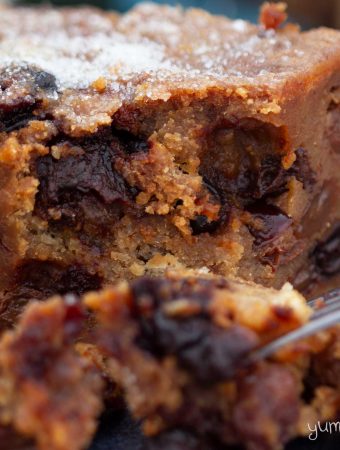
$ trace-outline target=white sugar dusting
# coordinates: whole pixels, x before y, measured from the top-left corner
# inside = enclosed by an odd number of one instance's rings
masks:
[[[243,20],[240,19],[236,19],[238,20],[233,21],[231,25],[233,29],[241,33],[246,31],[248,26],[247,22]]]
[[[102,76],[106,78],[112,90],[122,92],[125,97],[132,96],[137,87],[151,97],[155,89],[163,83],[199,88],[201,82],[213,84],[220,81],[224,83],[245,84],[278,83],[290,74],[305,70],[305,63],[301,60],[307,43],[297,32],[292,37],[285,33],[277,33],[273,30],[265,31],[242,20],[231,21],[218,18],[197,10],[184,11],[180,8],[174,8],[147,3],[140,5],[123,17],[102,13],[89,9],[60,10],[46,9],[40,10],[4,7],[0,7],[0,67],[32,65],[55,76],[59,90],[70,88],[85,88]],[[310,65],[319,58],[318,52],[311,52]]]
[[[138,43],[126,41],[122,35],[113,33],[109,35],[99,34],[92,35],[90,39],[83,37],[69,37],[64,33],[60,32],[47,37],[43,37],[36,35],[20,39],[9,39],[0,43],[0,57],[1,65],[17,64],[34,65],[55,76],[60,87],[86,87],[101,76],[114,80],[117,76],[124,77],[139,72],[151,72],[160,69],[171,71],[173,69],[170,63],[164,60],[164,53],[158,44],[146,41]]]
[[[118,79],[127,79],[133,75],[143,73],[148,74],[159,71],[168,72],[177,70],[165,55],[164,46],[142,36],[130,36],[134,33],[120,33],[115,30],[113,21],[108,19],[105,15],[93,11],[75,10],[67,15],[57,10],[42,10],[38,12],[28,9],[20,9],[2,8],[0,12],[0,67],[33,65],[55,76],[59,89],[68,88],[85,88],[100,77],[104,77],[112,81]],[[170,27],[167,32],[174,31]]]

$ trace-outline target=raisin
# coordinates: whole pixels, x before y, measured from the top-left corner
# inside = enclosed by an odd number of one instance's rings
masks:
[[[69,141],[65,140],[65,144],[76,146],[82,150],[76,155],[62,157],[58,160],[49,155],[38,158],[36,162],[36,170],[40,185],[36,200],[35,211],[41,218],[54,221],[49,212],[51,208],[60,212],[60,224],[70,226],[82,226],[86,223],[102,229],[110,228],[113,222],[117,220],[122,216],[124,208],[133,205],[133,200],[138,191],[129,185],[114,167],[115,158],[123,153],[125,148],[118,139],[113,136],[110,129],[105,129],[90,138]]]
[[[211,195],[212,199],[221,205],[218,220],[211,221],[204,215],[198,215],[190,221],[190,225],[192,230],[192,235],[198,235],[203,233],[207,233],[211,234],[218,230],[220,226],[227,223],[230,215],[230,210],[228,200],[223,196],[223,192],[218,192],[206,178],[203,178],[203,183]]]
[[[197,215],[194,220],[190,220],[190,225],[192,230],[192,234],[194,235],[198,235],[204,233],[210,233],[210,234],[214,232],[218,229],[220,225],[220,221],[209,221],[207,217],[203,215]]]
[[[135,313],[140,325],[140,332],[136,339],[137,345],[150,352],[160,359],[166,355],[176,355],[179,364],[191,372],[193,377],[202,383],[207,384],[215,383],[230,378],[234,373],[243,357],[251,350],[255,348],[258,342],[257,336],[251,331],[236,325],[224,330],[212,322],[206,309],[212,294],[212,290],[215,285],[211,280],[197,280],[194,284],[186,280],[179,282],[172,282],[168,280],[157,280],[145,279],[136,281],[132,288]],[[196,304],[202,309],[196,314],[187,318],[177,317],[169,317],[163,309],[163,304],[180,298]]]
[[[215,326],[199,320],[193,320],[190,325],[198,330],[197,336],[197,340],[190,341],[182,347],[176,348],[176,352],[180,365],[189,370],[198,381],[208,384],[216,383],[233,377],[243,358],[258,345],[256,334],[245,328],[238,326],[232,326],[226,330],[218,328]],[[179,329],[174,328],[174,336],[181,335],[182,331],[180,327],[184,325],[178,322]]]
[[[126,130],[118,129],[113,128],[113,135],[117,137],[123,147],[124,150],[128,155],[141,152],[146,152],[150,149],[150,144],[144,139],[137,137]]]
[[[259,228],[248,224],[248,229],[255,239],[254,241],[254,245],[260,247],[269,244],[277,238],[291,225],[292,221],[281,209],[273,205],[265,204],[267,203],[261,201],[255,203],[247,208],[248,212],[250,212],[255,220],[261,220],[261,225]]]
[[[88,291],[101,289],[102,279],[98,274],[91,274],[82,265],[77,265],[65,266],[57,262],[51,261],[28,260],[19,267],[15,275],[15,280],[10,291],[3,296],[3,301],[1,305],[0,324],[0,329],[4,329],[10,327],[14,324],[17,317],[30,299],[35,299],[44,300],[54,294],[60,294],[62,295],[70,293],[80,295]]]
[[[266,155],[261,161],[259,166],[252,162],[250,156],[245,154],[236,176],[230,179],[217,169],[212,170],[209,174],[209,190],[218,193],[218,198],[221,204],[221,220],[210,222],[203,216],[198,216],[190,223],[194,235],[205,232],[212,233],[216,231],[223,222],[229,217],[230,203],[239,208],[244,207],[265,222],[264,232],[251,229],[252,234],[257,235],[256,245],[272,240],[276,235],[280,233],[292,222],[283,212],[268,205],[264,199],[277,197],[287,190],[287,182],[293,176],[302,183],[305,189],[311,189],[315,182],[315,175],[310,166],[306,152],[302,147],[296,150],[296,160],[289,170],[284,170],[281,163],[281,157],[277,155]],[[262,204],[262,213],[258,210],[260,204]],[[273,232],[269,233],[271,228]],[[262,203],[258,202],[263,199]]]
[[[203,155],[199,172],[209,184],[209,189],[217,192],[222,212],[226,204],[229,212],[231,208],[244,209],[255,202],[278,197],[288,190],[287,184],[290,178],[294,177],[303,184],[304,188],[310,190],[316,180],[315,175],[310,165],[306,150],[301,147],[296,150],[296,159],[292,166],[286,171],[282,165],[282,153],[277,150],[282,149],[286,146],[286,136],[284,128],[276,127],[252,119],[245,119],[241,121],[224,121],[220,123],[207,133],[207,143],[209,150]],[[211,224],[199,216],[197,221],[192,223],[192,227],[195,233],[204,232],[214,232],[223,222]]]
[[[64,266],[56,262],[48,261],[31,260],[26,262],[17,270],[16,283],[24,288],[42,292],[45,297],[56,293],[61,294],[73,293],[78,294],[82,294],[87,291],[92,290],[98,290],[101,286],[101,278],[96,274],[91,274],[83,267],[79,265]]]
[[[189,279],[184,278],[180,280],[171,280],[160,278],[153,278],[143,277],[134,281],[131,286],[132,291],[135,304],[138,312],[143,310],[144,304],[153,309],[160,307],[164,302],[168,302],[185,297],[196,303],[203,309],[211,297],[214,289],[224,289],[228,287],[228,282],[224,279],[211,280],[195,278],[194,283]]]
[[[39,119],[34,113],[39,104],[47,92],[57,91],[56,81],[53,75],[32,67],[20,68],[11,66],[4,69],[0,73],[0,89],[6,94],[0,96],[0,131],[4,131],[9,132],[20,128],[26,126],[29,121],[33,119]]]
[[[10,106],[0,102],[0,132],[11,132],[26,126],[29,122],[31,120],[35,119],[33,112],[34,110],[35,102],[29,99],[24,100],[24,99],[20,102],[18,101],[13,105]]]
[[[307,154],[306,150],[301,147],[296,150],[295,155],[296,155],[296,159],[292,167],[288,171],[288,176],[293,176],[302,183],[305,189],[311,189],[316,182],[316,177],[314,172],[311,167]]]
[[[42,71],[37,71],[32,73],[35,85],[41,89],[45,91],[57,91],[56,79],[52,74]]]
[[[315,183],[315,175],[310,166],[305,149],[299,148],[296,152],[296,160],[291,168],[287,171],[282,168],[281,159],[278,155],[266,155],[260,162],[258,166],[252,163],[247,155],[243,158],[237,174],[234,178],[229,179],[217,170],[209,181],[220,194],[223,199],[234,197],[234,202],[239,203],[235,197],[240,199],[242,204],[247,204],[255,200],[267,197],[276,197],[287,191],[287,182],[293,176],[303,183],[304,187],[308,189]]]
[[[333,232],[329,238],[324,242],[319,243],[314,250],[311,256],[315,270],[318,274],[324,277],[331,277],[337,275],[340,271],[340,226],[338,226]]]
[[[282,167],[281,162],[281,158],[276,155],[267,155],[261,162],[260,168],[257,176],[253,186],[253,191],[252,198],[261,198],[268,195],[278,196],[286,190],[286,186],[289,175]]]
[[[272,196],[277,196],[284,192],[286,188],[286,184],[289,177],[288,173],[283,170],[281,163],[281,158],[277,155],[267,155],[258,163],[252,161],[250,156],[246,155],[239,169],[239,172],[237,176],[232,182],[232,188],[231,190],[233,194],[241,197],[243,203],[245,203],[271,195]]]

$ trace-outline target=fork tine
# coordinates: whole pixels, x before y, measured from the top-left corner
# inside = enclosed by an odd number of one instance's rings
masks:
[[[325,305],[325,306],[315,310],[314,314],[312,315],[311,320],[314,320],[320,317],[340,309],[340,289],[335,289],[337,290],[332,291],[327,294],[322,298],[320,298],[324,301]],[[318,299],[308,303],[312,307],[316,308],[318,304]]]
[[[313,299],[308,301],[308,305],[312,307],[313,307],[317,306],[320,301],[322,301],[327,305],[328,303],[333,301],[334,299],[339,298],[340,294],[340,289],[338,288],[328,292],[322,296],[319,296]]]
[[[277,339],[265,346],[259,349],[252,353],[249,357],[249,362],[255,362],[270,356],[280,349],[286,345],[293,343],[297,341],[308,337],[315,334],[320,331],[324,330],[340,323],[340,309],[336,311],[331,311],[321,316],[316,318],[300,328],[289,333]]]
[[[311,318],[311,320],[315,320],[318,318],[328,314],[335,311],[340,310],[340,297],[338,297],[327,304],[327,306],[319,309],[315,311]]]

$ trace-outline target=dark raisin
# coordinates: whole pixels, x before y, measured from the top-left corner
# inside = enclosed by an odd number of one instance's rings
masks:
[[[287,182],[293,176],[303,183],[306,189],[311,187],[315,181],[315,176],[310,166],[306,151],[302,148],[298,148],[296,152],[296,161],[290,169],[285,170],[282,165],[282,152],[278,151],[286,146],[286,136],[284,128],[277,127],[251,119],[245,119],[241,121],[224,121],[207,132],[207,143],[209,150],[204,153],[200,168],[200,174],[208,179],[211,185],[219,193],[222,203],[226,201],[231,205],[241,209],[257,200],[269,197],[277,197],[287,190]]]
[[[281,162],[281,158],[277,155],[267,155],[261,162],[260,167],[258,171],[258,175],[254,184],[253,198],[261,198],[267,195],[271,194],[275,196],[279,195],[285,191],[286,187],[287,181],[289,177],[288,173],[282,168]]]
[[[35,102],[28,97],[27,99],[16,103],[10,106],[0,102],[0,132],[10,132],[21,128],[26,126],[31,120],[36,119],[33,113],[35,105]]]
[[[144,139],[137,137],[126,130],[118,129],[113,129],[113,135],[117,137],[124,149],[127,154],[132,154],[142,152],[146,152],[150,149],[150,144]]]
[[[284,189],[287,181],[285,172],[281,165],[281,156],[275,152],[285,144],[284,130],[250,119],[246,119],[242,121],[228,122],[224,121],[208,132],[208,139],[209,151],[203,156],[200,171],[224,199],[229,199],[235,207],[241,207],[248,202],[270,194],[276,195]],[[225,152],[230,156],[223,156]]]
[[[273,205],[265,204],[267,203],[260,201],[262,202],[257,202],[247,208],[248,212],[250,212],[255,220],[260,222],[259,226],[254,226],[248,225],[248,229],[255,239],[254,242],[255,246],[261,247],[270,243],[277,238],[291,225],[292,221],[281,209]]]
[[[316,181],[316,177],[314,172],[311,167],[307,153],[304,148],[301,147],[296,150],[295,155],[296,155],[296,159],[292,167],[288,171],[289,176],[293,176],[302,183],[305,189],[310,189],[314,185]]]
[[[190,221],[190,225],[192,230],[192,235],[198,235],[204,233],[209,233],[211,234],[218,230],[220,226],[227,223],[229,218],[230,212],[229,204],[223,193],[218,191],[207,178],[203,177],[203,184],[207,189],[211,195],[212,200],[221,206],[220,207],[219,216],[218,220],[210,221],[206,216],[202,215],[198,215]]]
[[[135,314],[140,326],[140,331],[136,339],[136,344],[160,358],[166,355],[176,355],[178,361],[181,366],[189,370],[198,381],[209,384],[218,382],[232,376],[241,360],[245,355],[257,345],[258,341],[257,337],[254,333],[239,326],[233,326],[227,329],[223,329],[213,324],[206,309],[208,305],[214,288],[219,288],[212,280],[197,280],[193,282],[186,280],[179,281],[143,279],[135,282],[132,288]],[[192,316],[184,318],[178,317],[169,317],[164,310],[163,305],[179,298],[184,299],[199,306],[199,311]]]
[[[214,169],[210,174],[209,182],[219,194],[220,198],[226,201],[231,199],[236,206],[241,206],[258,199],[269,197],[276,197],[287,191],[287,183],[290,177],[294,176],[301,181],[306,189],[312,187],[315,182],[315,175],[310,166],[308,158],[304,149],[300,148],[296,151],[296,160],[291,168],[287,171],[283,169],[280,155],[266,155],[257,165],[248,154],[245,154],[239,167],[237,174],[232,178],[228,178],[219,169]]]
[[[4,95],[0,95],[0,131],[4,131],[9,132],[20,128],[26,126],[29,121],[38,118],[34,113],[47,91],[53,91],[57,90],[55,76],[32,67],[15,67],[11,66],[4,69],[0,72],[0,90],[7,93]]]
[[[1,306],[0,323],[0,329],[11,327],[22,310],[29,300],[33,298],[43,300],[54,294],[60,294],[62,295],[70,293],[80,295],[88,291],[101,289],[102,279],[98,274],[91,274],[85,268],[80,265],[65,266],[56,262],[50,261],[28,260],[17,269],[11,290],[4,294]]]
[[[185,278],[178,280],[170,280],[162,278],[153,278],[143,277],[134,281],[131,286],[132,291],[135,304],[138,312],[143,311],[144,305],[148,305],[152,309],[159,307],[164,303],[185,297],[197,303],[200,307],[204,308],[213,294],[214,289],[224,289],[228,287],[228,282],[224,279],[213,280],[196,278],[193,280]]]
[[[225,380],[234,376],[237,369],[239,368],[243,358],[258,345],[258,340],[256,334],[249,330],[235,325],[225,330],[210,324],[208,325],[202,321],[197,320],[193,320],[191,326],[201,332],[199,339],[189,342],[182,347],[177,348],[175,353],[181,365],[189,370],[198,381],[209,384],[219,382]],[[173,338],[182,333],[181,326],[185,325],[179,322],[173,331],[176,333]]]
[[[52,74],[42,71],[35,71],[37,72],[33,72],[33,76],[35,84],[41,89],[47,91],[55,91],[57,90],[56,79]]]
[[[38,291],[42,291],[44,295],[48,294],[50,295],[55,293],[64,294],[70,293],[81,294],[87,291],[100,289],[101,284],[101,278],[96,274],[90,274],[85,268],[80,265],[64,266],[56,262],[48,261],[31,260],[24,263],[18,270],[16,278],[18,285]]]
[[[329,238],[324,242],[319,243],[314,250],[311,258],[314,266],[317,273],[324,277],[329,277],[334,276],[340,273],[340,226],[338,226],[333,232]]]
[[[133,200],[138,191],[127,183],[114,166],[115,158],[123,152],[121,142],[112,136],[110,129],[106,129],[89,138],[70,141],[65,140],[65,145],[73,145],[81,150],[77,155],[63,157],[58,160],[49,155],[38,158],[36,162],[36,171],[40,182],[39,191],[36,199],[35,212],[40,216],[48,220],[54,220],[50,215],[49,211],[52,207],[60,213],[60,223],[69,226],[81,226],[85,224],[92,225],[101,229],[110,228],[113,222],[120,218],[124,208],[133,205]]]
[[[197,215],[194,220],[190,220],[190,225],[192,230],[192,234],[194,235],[198,235],[204,233],[210,233],[210,234],[214,232],[218,229],[220,225],[220,221],[209,221],[207,217],[203,215]]]

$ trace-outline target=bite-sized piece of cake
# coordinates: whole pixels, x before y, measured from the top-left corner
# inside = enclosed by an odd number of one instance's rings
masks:
[[[300,32],[297,26],[280,24],[284,18],[282,7],[265,6],[261,15],[262,24],[258,26],[240,20],[234,21],[195,9],[185,10],[146,3],[121,16],[90,9],[32,9],[1,6],[0,21],[0,287],[3,293],[2,310],[8,308],[6,322],[15,314],[15,308],[32,296],[45,297],[53,292],[78,291],[96,288],[119,279],[163,272],[166,267],[201,268],[220,275],[233,275],[267,285],[282,286],[287,279],[304,288],[323,277],[331,277],[339,272],[339,191],[340,32],[328,29]]]
[[[98,370],[90,364],[90,360],[80,356],[74,349],[74,340],[78,338],[84,321],[84,313],[73,297],[68,296],[64,299],[54,298],[44,303],[32,303],[24,313],[16,329],[4,333],[0,340],[0,423],[2,427],[8,427],[8,445],[13,439],[13,444],[11,448],[15,449],[15,441],[20,449],[20,441],[15,436],[14,431],[34,440],[40,450],[81,450],[89,443],[97,427],[97,420],[102,408],[102,382]],[[6,428],[0,428],[0,437]],[[23,442],[22,448],[26,448]]]
[[[278,336],[297,328],[309,321],[311,311],[302,296],[286,284],[280,291],[223,279],[180,277],[174,274],[163,278],[143,278],[97,293],[86,294],[85,302],[98,316],[98,346],[107,358],[106,363],[113,379],[122,386],[130,409],[135,418],[142,420],[144,433],[153,438],[148,445],[150,449],[163,448],[182,449],[181,442],[188,441],[193,449],[207,448],[218,448],[216,443],[240,444],[251,450],[261,450],[279,448],[294,437],[308,433],[307,425],[340,416],[339,363],[339,328],[332,329],[284,348],[269,359],[251,364],[244,364],[250,352]],[[322,363],[327,371],[320,370]]]

